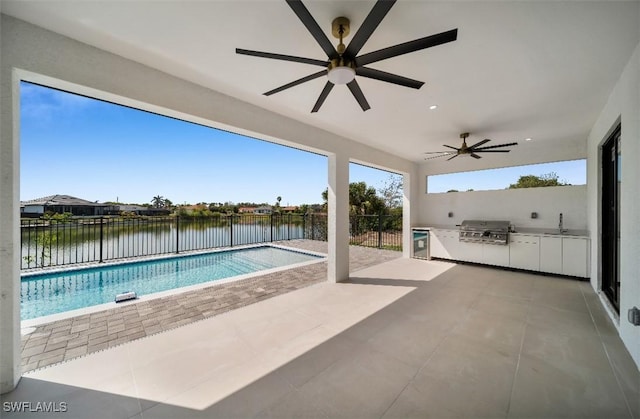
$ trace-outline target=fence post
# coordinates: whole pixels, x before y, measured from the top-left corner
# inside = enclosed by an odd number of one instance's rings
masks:
[[[270,215],[270,242],[273,242],[273,227],[274,215],[272,212]]]
[[[176,254],[180,253],[179,252],[179,232],[180,220],[180,216],[178,215],[176,215]]]
[[[315,240],[315,226],[314,222],[315,222],[314,214],[312,212],[311,217],[311,240]]]
[[[382,220],[382,216],[381,212],[378,216],[378,248],[382,248],[382,229],[383,225]]]
[[[355,244],[357,244],[356,236],[359,234],[360,230],[360,224],[359,219],[357,215],[350,215],[348,216],[349,228],[349,243],[350,245]]]
[[[306,239],[306,223],[307,213],[304,213],[302,217],[302,239]]]
[[[291,240],[291,213],[288,213],[288,219],[287,240]]]
[[[38,229],[39,225],[36,221],[35,228],[35,238],[36,236],[35,242],[36,246],[35,247],[35,264],[37,268],[38,266],[38,257],[39,253],[38,244],[39,246],[38,239]],[[44,224],[43,226],[43,233],[44,231]]]
[[[100,237],[99,241],[100,245],[99,250],[99,263],[103,263],[103,249],[104,229],[104,219],[101,215],[100,220]]]
[[[233,247],[233,241],[234,235],[233,222],[234,216],[232,213],[230,216],[229,214],[230,222],[230,247]]]

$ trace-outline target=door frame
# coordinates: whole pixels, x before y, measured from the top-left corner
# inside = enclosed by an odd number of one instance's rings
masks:
[[[600,245],[600,279],[599,290],[603,293],[607,300],[618,315],[620,310],[620,193],[621,161],[620,157],[621,153],[621,124],[618,120],[613,128],[607,135],[600,146],[600,167],[601,171],[600,194],[600,233],[599,237]],[[612,212],[607,208],[613,204]],[[611,159],[612,153],[615,153],[615,158]]]

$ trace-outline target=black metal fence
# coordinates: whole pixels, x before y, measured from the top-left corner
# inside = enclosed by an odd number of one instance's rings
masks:
[[[350,217],[350,244],[363,246],[380,248],[392,250],[402,250],[402,216],[386,215],[358,215]]]
[[[63,220],[47,219],[25,219],[21,221],[21,247],[22,269],[112,260],[134,257],[175,253],[295,239],[327,240],[327,214],[242,214],[222,215],[202,217],[82,217]],[[398,250],[402,249],[402,217],[383,216],[355,216],[350,219],[350,244]]]

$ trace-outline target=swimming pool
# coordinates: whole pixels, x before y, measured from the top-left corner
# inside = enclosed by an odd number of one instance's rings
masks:
[[[23,276],[21,282],[21,319],[25,320],[92,306],[114,301],[115,295],[129,291],[135,291],[138,296],[142,296],[169,290],[284,266],[319,260],[320,256],[269,246],[261,246],[249,248],[228,250],[209,253],[129,263]]]

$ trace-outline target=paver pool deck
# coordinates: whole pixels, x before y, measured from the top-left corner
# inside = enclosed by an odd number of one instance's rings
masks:
[[[32,331],[23,335],[21,345],[22,369],[23,373],[86,355],[188,324],[327,280],[327,261],[232,282],[216,284],[200,289],[154,299],[128,303],[122,306],[102,311],[39,325]],[[350,247],[350,272],[401,257],[401,252],[354,246]],[[327,254],[327,242],[304,240],[291,240],[273,244]]]

